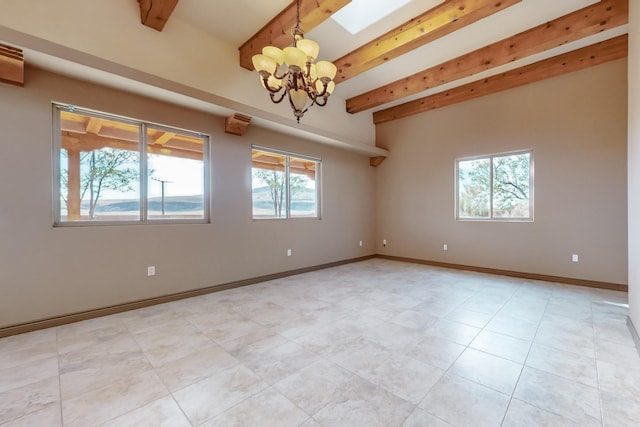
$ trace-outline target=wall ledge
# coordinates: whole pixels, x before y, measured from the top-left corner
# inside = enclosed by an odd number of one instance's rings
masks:
[[[283,115],[262,109],[198,88],[150,73],[53,42],[0,25],[0,41],[18,46],[24,50],[29,60],[27,64],[64,76],[159,100],[187,108],[191,108],[224,117],[238,112],[252,117],[256,126],[369,156],[388,156],[388,151],[375,145],[375,140],[362,140],[356,135],[349,135],[338,132],[334,129],[298,123],[289,114]]]

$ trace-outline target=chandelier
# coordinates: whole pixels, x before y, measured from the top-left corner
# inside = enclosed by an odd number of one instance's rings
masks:
[[[304,38],[304,33],[300,26],[300,0],[297,0],[297,8],[296,25],[292,30],[293,44],[283,49],[273,46],[267,46],[262,49],[262,54],[257,54],[252,57],[253,66],[259,74],[262,85],[269,93],[271,101],[277,104],[288,98],[291,107],[298,123],[308,109],[314,105],[325,106],[330,95],[335,87],[334,79],[337,69],[333,63],[326,61],[314,62],[319,52],[319,45],[314,41]]]

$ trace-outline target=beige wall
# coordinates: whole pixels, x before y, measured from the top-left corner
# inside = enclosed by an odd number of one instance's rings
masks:
[[[435,261],[622,284],[627,284],[627,205],[626,201],[627,61],[622,60],[377,126],[377,143],[390,151],[390,157],[376,169],[377,217],[377,253]],[[454,160],[459,157],[497,153],[533,148],[535,163],[535,221],[528,223],[460,222],[454,220]],[[570,262],[573,252],[581,257],[579,263]],[[382,239],[387,239],[388,247],[382,247]],[[450,250],[443,252],[445,242]]]
[[[640,73],[640,4],[636,1],[629,1],[629,61],[628,76],[635,76],[629,80],[628,92],[629,96],[628,127],[628,199],[629,209],[628,214],[629,222],[628,226],[629,252],[628,262],[629,266],[629,299],[630,317],[637,331],[640,331],[640,82],[637,77]]]
[[[224,134],[222,118],[28,68],[26,88],[0,84],[0,151],[0,327],[340,260],[378,253],[437,261],[627,284],[626,125],[626,60],[616,62],[379,126],[378,143],[391,150],[391,155],[377,170],[368,166],[368,157],[252,127],[242,138]],[[200,131],[212,135],[212,223],[200,225],[145,225],[52,228],[51,101],[57,101],[136,118]],[[454,217],[454,158],[529,148],[535,149],[535,223],[455,222]],[[323,220],[251,221],[250,156],[251,143],[323,158]],[[632,280],[630,294],[632,318],[640,303]],[[631,159],[634,126],[630,126],[630,171],[640,158]],[[156,265],[157,277],[146,278],[146,265]],[[580,264],[570,262],[572,252],[580,254]],[[635,203],[630,172],[630,208]],[[294,249],[292,258],[284,256],[288,247]],[[629,261],[631,278],[635,264]]]
[[[367,255],[374,254],[374,170],[365,156],[252,127],[241,137],[224,134],[222,118],[62,77],[27,67],[26,86],[22,88],[0,84],[0,290],[0,327],[238,280]],[[212,224],[66,227],[52,228],[52,100],[144,120],[200,131],[212,135]],[[252,143],[322,158],[323,164],[323,220],[251,221],[250,149]],[[146,275],[147,265],[156,265],[157,275],[148,279]],[[293,248],[293,257],[286,257],[286,248]],[[357,245],[359,240],[365,241],[362,248]]]

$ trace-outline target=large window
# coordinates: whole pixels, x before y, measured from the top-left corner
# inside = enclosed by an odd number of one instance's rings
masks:
[[[54,104],[54,135],[56,166],[54,222],[58,225],[67,224],[141,222],[177,221],[184,222],[207,222],[209,216],[207,175],[208,137],[198,133],[131,120],[64,105]]]
[[[533,151],[526,151],[456,160],[456,186],[457,190],[456,205],[456,211],[457,219],[470,220],[533,220]]]
[[[254,219],[277,218],[293,218],[297,217],[320,218],[319,204],[320,184],[320,160],[312,158],[253,146],[252,153],[252,207]]]

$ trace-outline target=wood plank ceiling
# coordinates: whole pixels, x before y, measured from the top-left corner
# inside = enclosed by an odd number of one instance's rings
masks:
[[[600,43],[593,42],[585,47],[505,72],[499,72],[471,83],[455,85],[457,81],[482,73],[486,74],[496,68],[594,35],[626,25],[628,21],[628,0],[602,0],[592,5],[405,77],[347,99],[345,109],[352,114],[372,110],[374,123],[378,124],[529,83],[627,56],[627,35],[619,36]],[[523,0],[447,0],[333,61],[339,69],[334,81],[339,84],[487,17],[518,4]],[[239,47],[239,66],[252,70],[251,57],[267,44],[283,48],[291,43],[290,29],[296,24],[296,1],[295,0]],[[352,0],[305,0],[301,2],[300,18],[302,26],[307,32],[319,25]],[[164,25],[179,0],[139,0],[142,22],[158,29],[153,23]],[[446,84],[455,87],[417,100],[414,96]],[[406,97],[413,97],[408,102],[400,103]]]
[[[353,114],[376,108],[442,85],[456,81],[596,34],[628,24],[628,0],[602,0],[597,3],[466,54],[434,66],[412,75],[347,99],[346,111]],[[355,50],[333,61],[338,67],[336,83],[341,83],[379,65],[516,4],[522,0],[445,0],[444,2]],[[376,124],[408,116],[492,93],[501,90],[533,82],[627,56],[627,35],[601,43],[596,43],[578,50],[430,96],[373,112],[373,117]],[[286,30],[296,24],[292,10],[296,7],[294,2],[240,47],[240,65],[251,70],[250,57],[266,44],[284,47],[291,41]],[[308,6],[304,13],[309,14],[308,5],[315,4],[326,13],[317,16],[326,18],[349,1],[325,1],[301,2]],[[314,21],[314,26],[321,22]]]

